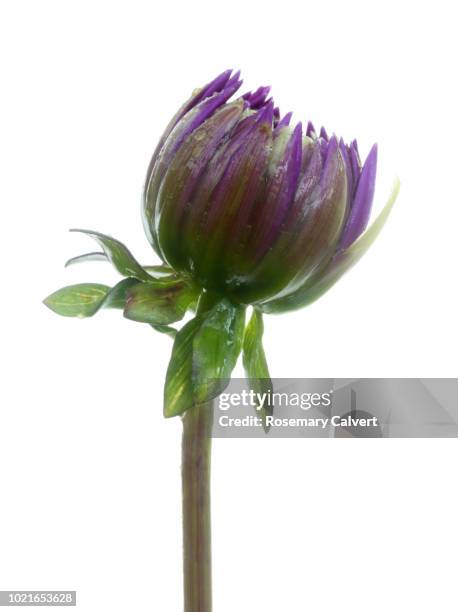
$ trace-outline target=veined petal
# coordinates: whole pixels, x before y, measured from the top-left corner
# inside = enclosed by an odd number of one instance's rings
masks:
[[[216,155],[208,167],[193,201],[201,209],[194,218],[196,211],[194,205],[190,208],[189,235],[189,244],[194,256],[195,272],[202,282],[208,282],[211,278],[217,284],[222,281],[221,268],[224,264],[223,255],[228,244],[233,245],[233,239],[239,230],[246,227],[246,218],[256,200],[259,190],[264,184],[264,177],[272,136],[273,105],[269,104],[255,115],[253,124],[248,123],[249,116],[244,130],[240,123],[235,130],[239,134],[231,136],[230,143],[218,160]]]
[[[356,182],[353,177],[353,172],[348,148],[341,137],[339,144],[339,148],[345,165],[347,176],[348,202],[349,208],[354,194],[354,190],[356,185]]]
[[[223,181],[227,181],[226,170],[233,157],[248,147],[252,139],[261,114],[259,111],[245,117],[236,125],[229,138],[222,144],[208,164],[199,182],[191,202],[187,209],[181,238],[193,261],[207,241],[207,234],[203,232],[210,208],[214,201],[214,196],[218,185]]]
[[[359,154],[356,139],[351,144],[349,148],[350,161],[351,163],[353,177],[355,188],[358,182],[361,172],[361,163]]]
[[[266,193],[266,199],[257,206],[255,215],[257,223],[254,227],[250,240],[249,249],[253,252],[255,260],[259,261],[272,245],[287,215],[296,193],[301,166],[302,156],[302,126],[299,122],[287,141],[286,146],[278,142],[281,138],[275,138],[273,155],[275,159],[273,165],[269,164],[269,177]],[[280,146],[280,153],[276,155],[275,148]]]
[[[307,160],[306,165],[302,169],[295,195],[294,200],[286,217],[280,232],[276,239],[271,251],[267,256],[266,261],[273,258],[280,262],[286,257],[300,232],[301,223],[308,203],[318,185],[323,170],[323,166],[319,143],[310,141],[302,150],[302,158]],[[248,265],[244,266],[253,273],[253,268],[255,261],[248,261]],[[260,274],[265,265],[262,261],[257,270],[255,266],[255,274]],[[276,141],[277,147],[281,144],[281,138]],[[286,128],[283,132],[284,136],[288,134]]]

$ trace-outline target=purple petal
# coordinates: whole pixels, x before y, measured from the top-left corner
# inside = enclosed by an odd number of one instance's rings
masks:
[[[233,131],[229,140],[220,147],[208,165],[200,180],[188,211],[185,233],[185,239],[189,244],[191,250],[198,239],[197,235],[206,227],[212,224],[218,216],[220,207],[225,202],[223,197],[231,186],[235,165],[240,160],[251,159],[247,152],[257,145],[261,136],[266,130],[258,128],[262,121],[271,119],[273,115],[273,110],[271,105],[270,110],[265,108],[255,114],[250,115],[239,122]],[[261,146],[258,155],[263,151]]]
[[[306,135],[309,137],[313,137],[316,135],[316,131],[314,126],[312,122],[310,120],[307,125]]]
[[[272,269],[278,270],[280,281],[278,290],[292,291],[307,276],[325,261],[331,257],[340,236],[346,208],[346,187],[345,170],[336,139],[331,138],[324,169],[319,179],[313,181],[305,199],[298,200],[288,215],[287,221],[284,225],[275,242],[263,258],[258,268],[250,277],[250,281],[241,292],[242,301],[251,301],[254,296],[250,286],[256,285],[271,293],[272,289]],[[316,151],[312,158],[315,168],[321,168],[321,155],[319,142],[312,144]],[[260,295],[259,290],[256,299]]]
[[[156,220],[172,215],[174,219],[173,227],[177,227],[180,218],[186,205],[191,199],[201,175],[223,140],[239,121],[243,111],[243,105],[240,101],[221,107],[211,116],[205,124],[201,126],[188,137],[172,160],[168,167],[160,188],[156,210]],[[170,212],[166,211],[167,203],[171,203]]]
[[[193,96],[178,112],[169,124],[151,159],[144,188],[143,203],[143,217],[145,230],[150,241],[158,248],[157,242],[152,230],[158,192],[162,180],[173,157],[187,137],[207,119],[233,95],[241,85],[241,81],[238,79],[239,73],[235,74],[231,79],[227,79],[228,71],[203,88],[205,95],[212,93],[211,97],[207,97],[196,105],[196,100],[201,96],[202,91]],[[223,87],[219,93],[213,93],[216,87]]]
[[[340,235],[345,213],[346,203],[346,193],[345,170],[339,151],[338,141],[334,136],[330,139],[325,162],[319,182],[302,205],[302,217],[300,224],[296,218],[298,228],[296,237],[290,242],[295,245],[287,252],[287,258],[302,261],[299,277],[306,276],[325,258],[333,251]]]
[[[271,89],[268,85],[264,87],[260,87],[253,93],[249,92],[241,97],[249,104],[250,109],[256,110],[260,108],[266,102],[266,98]]]
[[[203,87],[198,91],[195,94],[189,101],[186,105],[184,114],[203,100],[208,97],[210,97],[215,93],[221,91],[225,87],[229,80],[233,70],[226,70],[212,81]],[[237,79],[241,72],[236,73]]]
[[[322,156],[323,163],[324,163],[328,155],[329,149],[329,143],[325,139],[320,137],[318,141],[320,147],[320,151]]]
[[[293,113],[289,112],[277,123],[276,128],[277,133],[280,129],[289,125],[292,117],[292,114]]]
[[[348,209],[350,206],[354,192],[354,188],[356,184],[353,178],[352,168],[349,155],[348,148],[345,144],[342,137],[339,142],[339,149],[343,159],[345,165],[347,176],[348,205]]]
[[[259,122],[266,123],[271,126],[273,122],[274,116],[274,104],[272,98],[266,101],[265,106],[261,108],[258,112],[258,118]]]
[[[321,127],[320,133],[320,137],[324,139],[325,141],[329,141],[329,138],[327,133],[324,127]]]
[[[323,163],[319,144],[315,141],[310,145],[311,151],[307,156],[309,158],[306,165],[303,169],[300,179],[296,195],[292,218],[292,222],[296,224],[297,220],[296,215],[300,215],[305,203],[308,199],[318,183],[320,177],[322,172]]]
[[[262,205],[254,234],[252,238],[256,259],[260,259],[269,248],[276,237],[294,200],[298,184],[302,161],[302,124],[298,123],[286,146],[283,154],[279,159],[267,186],[266,201]]]
[[[228,85],[219,93],[215,94],[211,97],[204,100],[182,119],[177,126],[179,129],[175,136],[176,129],[171,133],[170,137],[165,144],[163,153],[165,161],[172,158],[184,140],[207,119],[234,94],[241,85],[241,81],[237,81]],[[171,141],[169,147],[169,140]]]
[[[187,102],[185,102],[170,121],[157,145],[152,157],[148,168],[145,186],[145,193],[151,181],[151,175],[155,164],[163,148],[166,141],[174,129],[180,121],[187,113],[193,109],[204,100],[207,99],[225,88],[229,91],[234,90],[226,99],[227,100],[243,83],[239,80],[240,72],[236,72],[231,79],[229,78],[233,70],[227,70],[193,94]]]
[[[349,147],[350,159],[352,170],[354,185],[355,188],[358,182],[361,172],[361,164],[359,155],[356,143],[354,140]]]
[[[256,124],[249,133],[239,134],[236,150],[230,157],[221,175],[218,168],[208,166],[206,176],[202,179],[189,212],[193,212],[194,203],[202,204],[201,198],[203,194],[202,187],[205,183],[206,199],[204,213],[188,225],[191,235],[191,241],[195,248],[195,274],[206,278],[221,274],[221,265],[230,267],[238,251],[232,245],[239,246],[240,237],[247,231],[247,221],[260,192],[265,188],[264,178],[272,141],[273,104],[269,104],[256,114]],[[234,144],[235,136],[231,136],[231,144]]]
[[[348,248],[362,233],[366,229],[370,216],[373,201],[375,186],[377,163],[377,145],[374,145],[371,150],[367,158],[363,167],[349,215],[339,243],[339,250]]]

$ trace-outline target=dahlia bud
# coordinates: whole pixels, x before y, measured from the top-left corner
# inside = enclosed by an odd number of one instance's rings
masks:
[[[360,160],[356,140],[349,145],[333,136],[329,138],[323,128],[318,134],[310,122],[304,131],[300,123],[291,127],[291,112],[282,117],[269,96],[270,87],[263,87],[229,102],[241,84],[238,73],[226,71],[192,96],[171,121],[157,148],[150,165],[145,186],[143,211],[145,228],[150,241],[164,262],[178,272],[189,275],[198,286],[225,295],[235,303],[254,304],[269,313],[298,307],[315,299],[347,269],[367,248],[375,236],[371,233],[362,248],[353,248],[368,224],[374,193],[378,148],[372,148],[364,164]]]
[[[377,159],[376,145],[362,165],[356,140],[349,145],[309,123],[304,131],[301,123],[291,126],[291,112],[282,117],[269,95],[270,87],[262,87],[230,101],[241,85],[239,73],[225,72],[191,96],[170,122],[155,151],[148,170],[143,203],[144,225],[148,238],[162,260],[162,265],[141,265],[125,245],[109,235],[78,229],[96,241],[101,250],[70,259],[68,264],[102,259],[111,263],[124,278],[112,287],[98,283],[85,283],[64,287],[47,297],[44,303],[58,314],[71,317],[91,317],[104,308],[121,308],[126,319],[143,323],[175,338],[164,389],[164,415],[175,416],[216,397],[226,386],[240,353],[250,386],[261,393],[272,387],[263,345],[263,313],[277,313],[305,306],[322,295],[362,256],[379,233],[394,203],[399,185],[374,223],[367,229],[374,193]],[[194,316],[178,330],[170,326],[184,319],[189,310]],[[245,325],[246,305],[255,306],[250,322]],[[261,415],[267,417],[271,406],[262,406]]]

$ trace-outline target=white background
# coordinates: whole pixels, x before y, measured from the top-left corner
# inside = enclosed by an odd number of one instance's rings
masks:
[[[82,612],[174,611],[182,609],[179,453],[181,422],[162,420],[162,387],[171,341],[108,310],[87,321],[59,318],[41,305],[41,299],[59,287],[84,280],[115,283],[117,277],[103,262],[63,270],[66,258],[93,249],[90,239],[66,232],[73,226],[108,232],[126,243],[143,263],[156,263],[140,223],[140,194],[149,157],[170,116],[192,90],[226,68],[242,68],[247,89],[268,83],[283,111],[294,110],[296,120],[310,120],[350,139],[357,135],[363,153],[377,140],[381,153],[376,207],[382,206],[397,173],[403,188],[390,220],[369,254],[327,295],[306,310],[266,319],[266,345],[272,374],[277,377],[457,376],[456,284],[457,162],[456,20],[452,2],[365,1],[269,2],[149,2],[14,0],[1,3],[0,36],[2,75],[0,150],[2,309],[1,317],[0,456],[0,589],[76,589]],[[457,492],[456,487],[457,444],[455,440],[312,441],[270,440],[215,440],[213,482],[215,611],[316,612],[456,611]]]

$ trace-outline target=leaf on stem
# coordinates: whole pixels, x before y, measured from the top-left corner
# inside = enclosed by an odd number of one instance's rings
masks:
[[[262,419],[264,429],[267,433],[271,427],[267,427],[266,417],[273,415],[273,406],[271,402],[271,396],[273,389],[272,383],[269,372],[262,341],[264,329],[262,313],[258,310],[254,309],[250,320],[245,329],[243,343],[243,363],[245,371],[250,387],[257,395],[257,413],[259,413]]]
[[[44,304],[56,313],[63,316],[84,318],[93,316],[101,307],[114,308],[124,308],[128,289],[139,283],[138,279],[128,278],[121,281],[111,288],[105,285],[93,283],[86,283],[71,285],[58,290],[49,296],[44,300]]]
[[[166,417],[178,416],[194,405],[206,402],[215,397],[226,387],[241,350],[243,334],[245,308],[231,304],[228,300],[222,299],[206,312],[199,313],[176,334],[166,378],[164,394],[164,413]]]
[[[128,319],[140,322],[159,325],[166,325],[181,320],[184,316],[188,307],[196,298],[196,291],[182,280],[175,277],[169,279],[165,278],[139,283],[132,288],[128,292],[124,315]]]
[[[44,304],[56,313],[63,316],[76,317],[89,317],[94,315],[99,309],[110,289],[108,286],[94,283],[83,283],[65,287],[56,291],[44,300]]]
[[[107,258],[121,275],[128,277],[133,277],[145,281],[150,280],[152,278],[136,260],[126,246],[117,240],[109,236],[93,231],[77,229],[73,229],[69,231],[83,233],[95,239],[102,248]]]

